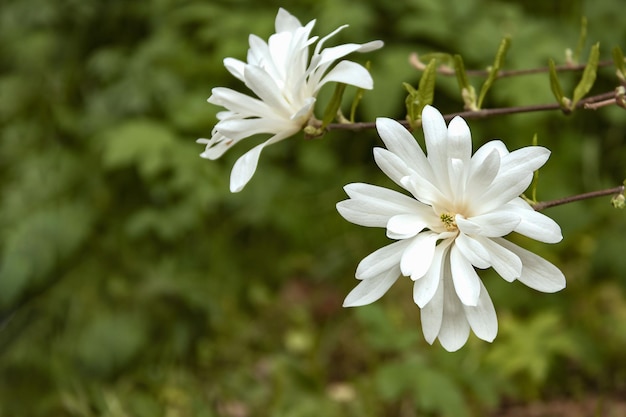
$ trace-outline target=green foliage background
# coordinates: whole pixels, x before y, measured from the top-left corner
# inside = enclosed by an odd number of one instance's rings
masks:
[[[324,35],[345,22],[351,26],[332,40],[345,43],[384,39],[385,49],[351,59],[371,61],[376,90],[366,93],[358,119],[371,122],[377,116],[404,118],[404,80],[416,86],[420,75],[407,64],[409,52],[461,52],[469,69],[489,66],[502,36],[511,35],[513,43],[504,68],[517,69],[546,66],[549,58],[563,64],[565,48],[575,48],[583,14],[589,20],[589,40],[580,59],[584,62],[590,43],[600,41],[602,59],[609,59],[612,46],[626,47],[622,0],[533,2],[482,0],[417,0],[399,1],[305,0],[297,2],[238,0],[55,0],[3,0],[0,11],[0,416],[363,416],[400,415],[481,416],[505,403],[558,398],[615,397],[626,392],[626,258],[623,253],[626,219],[604,199],[577,203],[545,211],[562,225],[564,241],[557,245],[522,243],[557,264],[568,277],[568,288],[554,295],[540,294],[518,283],[508,284],[488,271],[482,275],[499,313],[500,332],[493,345],[471,338],[467,346],[453,355],[422,341],[418,309],[411,301],[409,280],[402,280],[379,303],[356,309],[341,309],[342,299],[356,283],[353,272],[359,260],[387,241],[382,230],[370,230],[347,223],[334,210],[345,183],[362,181],[390,185],[374,164],[370,149],[380,144],[375,132],[343,133],[335,131],[316,141],[298,136],[266,150],[253,181],[239,194],[228,193],[228,176],[233,163],[254,141],[245,141],[216,162],[201,160],[195,138],[210,135],[218,108],[205,103],[213,86],[241,87],[221,65],[226,56],[245,58],[248,33],[270,36],[277,7],[284,6],[304,22],[317,18],[316,34]],[[476,148],[484,141],[501,136],[511,149],[529,144],[534,133],[554,153],[541,173],[539,198],[545,200],[621,184],[626,176],[625,110],[608,108],[593,112],[525,114],[470,122]],[[552,101],[547,74],[497,81],[487,98],[486,107],[547,103]],[[462,109],[455,78],[438,78],[435,104],[445,112]],[[617,85],[613,67],[602,68],[592,93],[608,91]],[[562,82],[571,92],[578,74],[562,74]]]

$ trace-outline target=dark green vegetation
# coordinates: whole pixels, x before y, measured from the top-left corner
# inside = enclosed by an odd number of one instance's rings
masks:
[[[549,58],[562,65],[566,48],[576,48],[582,14],[588,18],[588,41],[580,58],[584,63],[591,44],[600,41],[600,60],[610,59],[612,46],[626,47],[622,0],[542,2],[452,1],[394,1],[306,0],[293,5],[268,0],[262,8],[257,1],[2,0],[0,14],[0,416],[105,416],[109,417],[202,416],[481,416],[506,401],[607,398],[626,393],[626,269],[624,212],[612,209],[607,198],[580,202],[545,211],[563,227],[564,241],[556,245],[522,243],[559,266],[568,278],[568,288],[557,294],[540,294],[518,283],[508,284],[487,270],[481,273],[499,314],[500,333],[493,345],[472,339],[454,355],[424,343],[409,280],[404,278],[377,304],[356,309],[341,309],[341,301],[356,282],[353,276],[357,261],[386,242],[383,231],[357,227],[341,219],[333,205],[344,198],[342,186],[351,181],[390,185],[374,164],[370,149],[381,144],[374,132],[334,132],[307,142],[299,135],[266,150],[254,179],[239,195],[228,193],[228,176],[234,160],[255,141],[244,141],[216,163],[200,159],[195,138],[210,135],[218,108],[205,102],[213,86],[241,87],[222,66],[223,57],[245,58],[249,32],[268,38],[278,6],[284,6],[304,22],[318,18],[315,34],[324,35],[343,23],[351,25],[332,42],[386,41],[385,49],[351,59],[371,61],[376,90],[366,93],[357,118],[372,122],[376,116],[405,117],[403,80],[416,86],[420,75],[408,65],[407,54],[441,51],[462,54],[468,70],[489,65],[503,36],[511,35],[512,43],[504,69],[546,67]],[[565,115],[557,111],[470,121],[476,149],[481,142],[500,136],[512,149],[529,144],[534,134],[554,153],[540,175],[538,198],[545,200],[618,185],[626,178],[625,110],[614,107]],[[485,108],[553,102],[548,74],[497,80],[485,99]],[[455,78],[438,76],[435,104],[445,112],[462,110]],[[614,67],[602,68],[591,94],[611,91],[617,84]],[[571,91],[580,74],[561,74],[564,91]]]

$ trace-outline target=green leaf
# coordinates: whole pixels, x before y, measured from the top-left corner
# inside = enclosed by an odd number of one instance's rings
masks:
[[[589,92],[595,82],[599,58],[599,43],[596,43],[591,49],[589,58],[580,81],[574,90],[571,108],[575,108],[576,104]]]
[[[612,55],[615,67],[616,67],[616,75],[622,82],[626,81],[626,68],[625,64],[624,55],[620,47],[616,45],[612,50]]]
[[[506,54],[510,46],[511,41],[509,37],[505,37],[501,42],[495,57],[494,63],[489,70],[489,74],[487,78],[483,84],[479,95],[477,103],[477,107],[480,109],[487,93],[497,78],[500,70],[504,61]]]
[[[454,55],[454,67],[457,80],[462,96],[464,103],[464,108],[467,110],[477,110],[475,89],[470,84],[466,73],[462,56],[457,54],[458,55]]]
[[[569,106],[565,105],[568,100],[564,95],[556,70],[554,60],[549,58],[549,72],[550,84],[551,90],[557,101],[562,108],[569,110]]]
[[[342,100],[346,85],[342,83],[338,83],[335,88],[333,95],[330,100],[324,112],[321,129],[323,129],[330,124],[335,117],[341,105]]]
[[[434,99],[434,95],[436,76],[436,65],[437,61],[435,59],[431,59],[424,71],[420,80],[418,88],[418,94],[420,101],[420,115],[422,109],[427,105],[432,104]]]
[[[417,126],[415,122],[421,118],[421,113],[425,106],[433,103],[436,77],[436,60],[432,59],[423,71],[417,90],[407,83],[402,83],[409,93],[405,101],[407,112],[407,117],[412,129],[415,129]]]

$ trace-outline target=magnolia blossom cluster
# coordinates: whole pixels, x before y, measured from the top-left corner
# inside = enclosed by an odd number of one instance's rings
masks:
[[[318,41],[318,36],[310,36],[315,20],[303,26],[298,19],[281,8],[275,19],[276,33],[270,36],[267,42],[254,35],[250,35],[247,62],[228,57],[223,62],[228,71],[247,86],[257,97],[250,96],[224,87],[214,88],[208,102],[228,109],[217,114],[219,121],[214,128],[210,139],[201,138],[196,142],[206,144],[206,148],[201,157],[216,160],[235,144],[245,138],[262,133],[274,135],[264,142],[254,147],[236,161],[231,174],[230,188],[232,192],[238,192],[247,184],[255,172],[261,152],[267,146],[285,139],[300,131],[312,116],[316,99],[321,87],[330,82],[338,82],[366,89],[373,89],[373,81],[368,71],[357,63],[345,60],[335,63],[352,52],[368,52],[382,47],[382,41],[374,41],[364,44],[348,44],[322,49],[326,41],[348,25],[343,26]],[[317,42],[312,56],[309,60],[309,47]]]
[[[553,220],[536,211],[520,196],[532,181],[533,173],[547,161],[550,153],[545,147],[531,146],[510,152],[502,142],[497,140],[486,143],[472,155],[472,141],[469,127],[462,118],[456,117],[447,126],[442,115],[434,107],[426,106],[421,115],[427,154],[401,124],[389,119],[379,118],[375,124],[386,148],[374,148],[375,161],[382,171],[408,193],[403,193],[364,183],[349,184],[344,188],[350,199],[337,203],[337,210],[348,221],[364,226],[385,228],[387,236],[395,241],[366,256],[357,266],[356,277],[360,282],[347,296],[343,306],[360,306],[377,301],[402,275],[413,280],[413,299],[421,310],[421,321],[425,340],[432,344],[437,338],[446,350],[454,351],[465,345],[471,330],[482,340],[494,341],[498,326],[494,304],[475,269],[493,268],[506,282],[517,280],[541,292],[554,292],[565,288],[565,278],[559,269],[544,259],[505,239],[512,231],[544,243],[556,243],[562,239],[560,228]],[[232,192],[239,192],[252,178],[263,148],[299,132],[312,116],[317,94],[322,86],[330,82],[339,82],[366,89],[373,88],[372,78],[365,68],[353,62],[340,59],[353,52],[366,52],[382,47],[381,41],[323,48],[325,42],[345,26],[320,39],[310,36],[315,20],[304,26],[287,11],[280,9],[275,20],[276,33],[266,42],[254,35],[250,35],[247,62],[231,58],[224,59],[225,67],[251,90],[255,97],[226,88],[214,88],[208,102],[225,107],[209,139],[197,139],[207,146],[201,157],[217,159],[232,146],[243,139],[261,133],[272,134],[270,138],[250,150],[237,160],[232,170],[230,187]],[[316,43],[310,60],[308,47]]]
[[[475,269],[493,268],[501,277],[510,282],[516,279],[530,287],[543,292],[554,292],[565,288],[565,278],[559,269],[544,259],[505,239],[506,235],[515,232],[545,243],[556,243],[562,239],[560,227],[553,220],[536,211],[519,196],[530,185],[534,172],[546,162],[550,153],[545,147],[531,146],[510,152],[500,140],[491,141],[479,148],[473,156],[470,130],[463,118],[455,117],[447,127],[441,114],[429,105],[423,110],[422,119],[427,155],[422,150],[411,134],[400,124],[390,119],[378,118],[376,125],[380,136],[387,148],[374,148],[374,158],[380,169],[396,183],[407,191],[409,195],[373,185],[361,183],[349,184],[344,188],[350,198],[337,204],[338,211],[344,218],[358,225],[385,228],[388,237],[396,241],[375,251],[360,262],[355,275],[361,281],[345,299],[344,306],[358,306],[368,304],[380,298],[402,274],[413,281],[413,300],[421,309],[421,321],[425,339],[431,344],[437,337],[445,350],[454,351],[465,345],[471,329],[481,340],[492,341],[498,332],[496,313],[490,297]]]

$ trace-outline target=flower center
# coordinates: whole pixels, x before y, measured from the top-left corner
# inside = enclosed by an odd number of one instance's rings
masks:
[[[457,225],[455,221],[455,214],[447,212],[440,214],[440,219],[444,226],[447,231],[453,231],[457,230]]]

